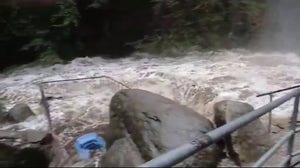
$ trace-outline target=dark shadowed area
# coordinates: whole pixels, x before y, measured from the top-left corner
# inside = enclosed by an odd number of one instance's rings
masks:
[[[192,48],[202,51],[204,50],[227,49],[239,47],[247,47],[249,43],[262,28],[260,27],[265,7],[265,0],[240,0],[218,1],[210,0],[206,1],[198,0],[189,1],[163,0],[66,0],[62,1],[54,0],[39,1],[35,0],[6,0],[0,2],[0,54],[2,59],[0,63],[0,69],[13,65],[23,64],[38,60],[38,64],[48,64],[62,63],[76,57],[95,56],[104,56],[110,58],[117,58],[127,56],[136,51],[152,53],[159,55],[171,56],[188,50]]]

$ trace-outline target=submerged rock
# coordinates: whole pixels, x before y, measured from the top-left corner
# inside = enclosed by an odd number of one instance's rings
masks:
[[[27,119],[28,117],[33,116],[35,115],[28,105],[23,103],[19,104],[18,104],[13,107],[13,108],[8,111],[8,114],[9,118],[13,119],[16,122],[21,122]]]

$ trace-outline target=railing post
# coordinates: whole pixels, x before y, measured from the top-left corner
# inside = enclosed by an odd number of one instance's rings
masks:
[[[49,105],[45,96],[45,95],[42,84],[40,82],[38,85],[41,95],[41,100],[40,104],[42,105],[45,111],[44,110],[48,123],[48,131],[50,131],[51,133],[52,129],[52,122],[50,114]]]
[[[271,129],[272,117],[272,109],[269,113],[269,119],[268,123],[269,121],[268,126],[268,132],[271,133]],[[271,103],[273,99],[273,95],[272,94],[268,95],[270,96],[270,101]]]
[[[293,132],[293,134],[289,140],[287,152],[289,153],[286,153],[290,156],[292,155],[294,144],[295,135],[296,125],[299,109],[299,99],[300,95],[298,95],[295,97],[294,106],[293,112],[291,118],[291,123],[290,128]],[[286,166],[289,166],[290,165],[291,157],[290,158]]]

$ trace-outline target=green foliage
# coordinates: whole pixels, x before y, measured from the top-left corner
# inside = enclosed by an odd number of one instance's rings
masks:
[[[72,27],[74,26],[78,26],[78,20],[79,14],[76,7],[76,4],[72,1],[73,2],[66,3],[62,3],[62,2],[57,4],[58,8],[58,11],[51,16],[50,20],[53,27],[62,27],[68,30]]]
[[[62,63],[61,59],[71,58],[79,55],[89,49],[89,46],[97,52],[101,50],[116,50],[137,39],[146,34],[147,38],[137,41],[134,46],[140,50],[153,53],[167,55],[177,55],[192,48],[202,50],[220,48],[227,48],[243,46],[247,45],[251,38],[259,29],[262,22],[265,0],[163,0],[154,0],[134,1],[106,0],[76,1],[79,2],[85,2],[76,4],[75,1],[70,0],[57,3],[55,6],[37,7],[0,6],[0,48],[5,51],[0,53],[5,57],[10,58],[14,55],[13,61],[17,58],[33,55],[35,59],[38,58],[38,63],[45,64]],[[140,21],[147,18],[134,16],[138,15],[152,17],[151,11],[153,11],[153,19],[146,22]],[[82,19],[81,27],[77,29],[79,25],[79,19]],[[82,13],[83,19],[80,17],[79,8]],[[91,19],[94,15],[96,19]]]
[[[250,41],[253,34],[257,31],[262,20],[262,14],[264,10],[265,1],[261,0],[229,0],[225,1],[215,0],[184,0],[180,1],[174,0],[152,0],[156,2],[154,9],[157,18],[159,18],[161,27],[160,34],[154,34],[151,38],[144,40],[148,42],[137,45],[137,48],[143,51],[161,53],[168,49],[169,47],[174,48],[174,44],[178,50],[185,50],[195,46],[199,49],[228,48],[233,47],[244,46]]]
[[[75,2],[71,1],[66,2],[58,2],[55,6],[51,7],[29,7],[23,8],[16,6],[0,6],[0,27],[2,33],[0,35],[0,43],[10,43],[14,44],[21,40],[21,46],[15,45],[16,54],[19,54],[16,52],[29,52],[34,54],[41,58],[49,55],[56,55],[64,42],[70,39],[72,33],[72,29],[78,25],[79,14],[77,10]]]
[[[48,49],[48,50],[45,51],[41,53],[36,63],[42,65],[48,65],[59,64],[63,63],[63,60],[60,58],[59,57],[57,53],[53,50]]]
[[[136,48],[137,48],[141,51],[152,53],[154,54],[158,54],[166,56],[177,56],[190,49],[191,48],[195,49],[194,45],[198,44],[196,43],[202,40],[201,37],[197,36],[195,31],[191,29],[187,29],[183,32],[182,30],[182,32],[167,34],[160,36],[153,37],[153,39],[147,39],[151,42],[142,43],[144,42],[142,41],[136,44]]]

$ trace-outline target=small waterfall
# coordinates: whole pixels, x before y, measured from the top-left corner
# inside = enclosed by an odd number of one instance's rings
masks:
[[[299,34],[300,26],[300,0],[267,0],[267,8],[265,18],[265,28],[262,33],[262,42],[263,47],[269,50],[278,50],[286,52],[295,52],[300,53],[300,32]]]

